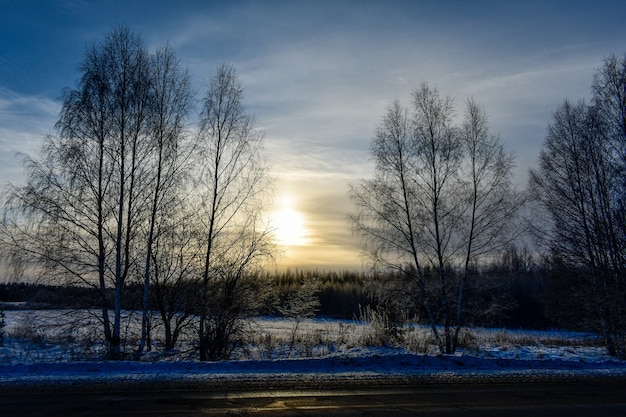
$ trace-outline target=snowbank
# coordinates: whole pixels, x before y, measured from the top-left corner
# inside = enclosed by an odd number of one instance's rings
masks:
[[[11,335],[0,349],[0,390],[11,391],[29,388],[116,389],[130,384],[142,387],[235,387],[245,384],[322,384],[362,381],[375,384],[406,381],[433,382],[486,382],[541,378],[621,378],[626,380],[626,364],[607,356],[601,347],[589,342],[588,335],[563,332],[518,332],[499,329],[471,329],[478,346],[461,348],[456,355],[442,356],[413,353],[403,348],[362,346],[359,342],[370,329],[365,323],[322,320],[311,320],[301,323],[301,331],[312,340],[324,340],[321,351],[312,351],[308,357],[278,350],[281,340],[290,338],[293,322],[283,319],[259,318],[253,330],[260,335],[271,335],[272,346],[253,345],[247,353],[236,360],[210,363],[202,363],[179,354],[173,356],[145,355],[142,362],[125,361],[109,362],[83,360],[85,348],[77,342],[91,339],[78,337],[83,334],[89,335],[86,317],[81,317],[80,324],[67,326],[72,333],[68,336],[63,326],[67,312],[15,312],[7,315],[7,330]],[[416,327],[411,334],[418,339],[426,337],[428,330]],[[60,338],[60,344],[51,343],[48,339]]]
[[[271,360],[224,361],[211,363],[189,362],[79,362],[0,365],[0,390],[10,390],[28,388],[82,389],[92,385],[99,388],[118,389],[122,386],[133,385],[146,388],[182,386],[189,387],[211,386],[215,388],[253,383],[263,384],[284,382],[289,384],[336,383],[343,381],[366,381],[370,383],[382,383],[386,381],[441,382],[485,382],[538,379],[572,379],[609,377],[626,379],[626,363],[617,361],[588,362],[579,360],[547,359],[540,360],[496,358],[492,359],[464,355],[444,356],[415,355],[399,349],[383,348],[362,348],[322,358]]]

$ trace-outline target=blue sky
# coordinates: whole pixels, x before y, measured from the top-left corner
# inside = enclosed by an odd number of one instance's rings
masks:
[[[188,66],[200,96],[219,63],[235,65],[246,88],[246,105],[266,134],[266,148],[274,171],[277,200],[287,197],[304,219],[308,245],[288,248],[283,265],[329,268],[361,266],[357,241],[345,219],[351,207],[346,197],[347,185],[370,174],[372,166],[368,153],[370,140],[387,104],[396,98],[408,103],[410,91],[423,80],[437,86],[442,93],[456,97],[457,113],[462,116],[465,99],[471,96],[486,107],[493,133],[499,133],[507,149],[517,155],[516,182],[524,187],[528,169],[535,164],[552,110],[565,99],[588,98],[592,75],[609,53],[626,54],[626,1],[272,1],[48,1],[0,0],[0,182],[24,180],[18,152],[36,155],[43,135],[54,132],[62,88],[74,86],[85,47],[103,38],[115,25],[126,24],[141,34],[150,47],[172,42],[182,62]]]

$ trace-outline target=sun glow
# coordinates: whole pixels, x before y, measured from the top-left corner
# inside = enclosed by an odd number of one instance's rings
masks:
[[[298,210],[294,206],[293,200],[288,197],[284,197],[279,200],[278,208],[270,214],[271,220],[271,224],[274,229],[274,235],[278,244],[286,247],[295,246],[303,246],[309,243],[308,232],[304,215]]]

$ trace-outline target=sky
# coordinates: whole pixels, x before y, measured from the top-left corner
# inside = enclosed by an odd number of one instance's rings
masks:
[[[219,64],[228,63],[236,67],[245,90],[244,104],[265,134],[265,150],[272,166],[275,200],[270,210],[283,251],[276,268],[360,269],[366,267],[358,237],[353,235],[347,217],[352,209],[347,193],[349,185],[373,175],[369,146],[387,105],[396,98],[408,105],[411,91],[424,81],[438,88],[441,93],[454,97],[459,118],[469,96],[485,107],[492,132],[499,135],[507,150],[516,156],[514,179],[521,189],[526,185],[528,170],[535,165],[553,110],[565,99],[588,99],[593,73],[609,54],[626,54],[626,4],[623,0],[569,1],[445,1],[366,1],[183,1],[0,0],[0,182],[21,183],[25,179],[20,153],[37,157],[44,135],[54,133],[63,88],[75,87],[85,48],[103,39],[114,27],[124,24],[140,34],[149,47],[172,43],[182,63],[187,65],[200,97]]]

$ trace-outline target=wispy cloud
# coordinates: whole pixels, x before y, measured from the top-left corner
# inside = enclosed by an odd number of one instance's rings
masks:
[[[2,181],[20,182],[25,179],[22,164],[22,158],[17,155],[21,153],[34,157],[38,155],[44,135],[52,131],[55,123],[59,108],[59,103],[44,97],[19,95],[9,90],[0,88],[0,166],[2,166]]]
[[[516,182],[525,184],[528,168],[535,163],[553,109],[565,98],[587,97],[593,71],[609,53],[623,53],[626,39],[622,21],[626,6],[623,1],[605,0],[594,2],[465,2],[444,0],[436,2],[301,1],[159,2],[142,3],[117,0],[104,3],[75,0],[66,0],[25,13],[26,7],[12,5],[0,19],[14,34],[0,31],[7,40],[20,38],[20,44],[0,44],[0,159],[2,179],[19,179],[20,163],[14,157],[15,151],[36,152],[42,136],[53,129],[59,104],[55,101],[62,87],[73,85],[84,45],[102,37],[115,25],[124,22],[140,32],[151,46],[171,41],[184,65],[188,65],[200,96],[219,63],[234,64],[246,89],[246,105],[266,134],[266,147],[276,181],[277,193],[293,193],[311,228],[315,244],[288,256],[307,264],[341,263],[341,259],[358,259],[358,243],[345,219],[351,208],[346,193],[349,183],[370,175],[373,167],[368,155],[370,141],[388,103],[396,98],[408,104],[411,90],[424,80],[438,87],[442,93],[456,97],[458,116],[462,117],[465,98],[471,96],[486,107],[493,133],[499,133],[507,148],[517,155]]]

